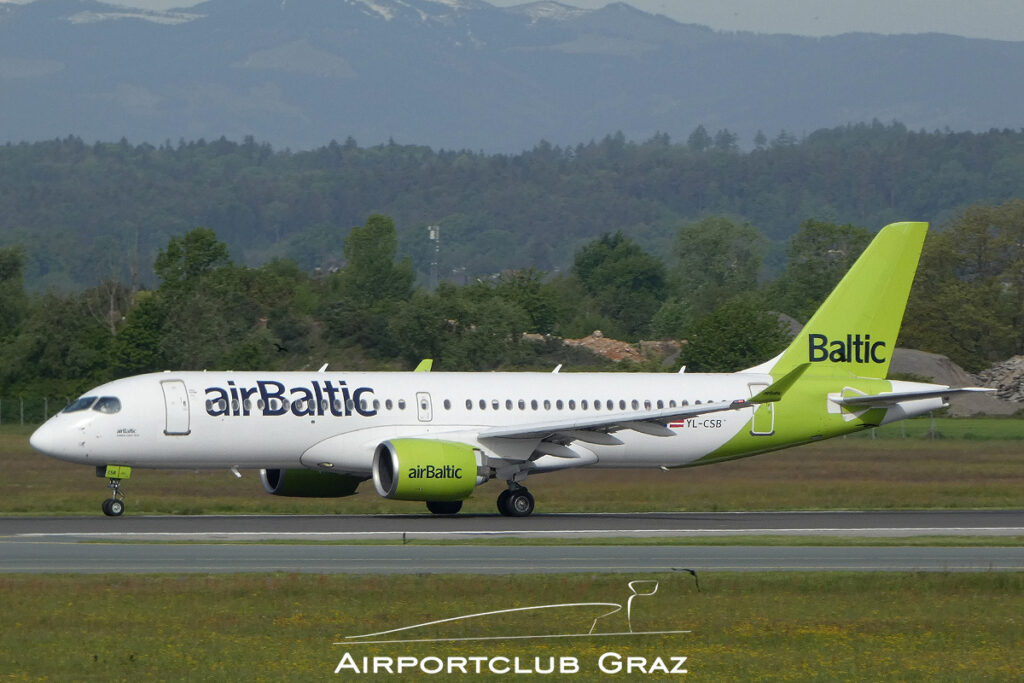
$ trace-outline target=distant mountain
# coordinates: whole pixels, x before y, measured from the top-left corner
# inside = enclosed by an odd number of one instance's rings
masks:
[[[898,119],[910,128],[972,130],[1021,126],[1024,44],[930,35],[883,36],[858,33],[823,39],[717,32],[638,11],[622,2],[591,11],[547,1],[500,9],[480,0],[212,0],[184,11],[149,12],[82,0],[38,0],[26,5],[0,4],[0,140],[29,141],[73,134],[89,139],[147,141],[251,136],[278,146],[310,148],[351,136],[364,145],[394,140],[437,147],[513,151],[531,147],[542,138],[557,144],[577,144],[621,129],[631,139],[646,139],[661,130],[680,140],[701,123],[710,131],[731,128],[747,147],[758,128],[771,137],[783,129],[796,134],[851,122]]]

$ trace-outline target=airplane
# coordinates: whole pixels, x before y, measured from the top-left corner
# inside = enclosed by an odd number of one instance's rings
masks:
[[[681,468],[745,457],[868,429],[942,408],[953,393],[984,390],[886,379],[928,224],[904,221],[883,228],[788,347],[775,358],[740,373],[684,373],[430,372],[431,360],[411,372],[291,372],[164,371],[115,380],[85,393],[36,430],[29,441],[38,452],[66,461],[94,466],[112,492],[101,510],[114,518],[125,511],[121,482],[136,468],[225,469],[258,468],[265,491],[278,496],[339,497],[351,495],[368,479],[384,498],[424,502],[431,514],[455,515],[476,487],[494,478],[508,483],[496,501],[500,514],[524,518],[535,510],[535,499],[523,483],[531,476],[572,468]]]

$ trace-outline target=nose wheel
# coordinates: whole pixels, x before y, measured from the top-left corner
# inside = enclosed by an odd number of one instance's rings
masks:
[[[125,495],[120,488],[120,479],[114,478],[110,478],[108,485],[112,492],[112,497],[102,502],[102,510],[105,515],[111,517],[117,517],[123,515],[125,508],[124,500]]]
[[[497,507],[499,511],[503,516],[517,517],[525,517],[530,515],[534,511],[535,505],[535,500],[531,493],[524,487],[518,486],[514,488],[507,489],[500,494],[497,500]]]

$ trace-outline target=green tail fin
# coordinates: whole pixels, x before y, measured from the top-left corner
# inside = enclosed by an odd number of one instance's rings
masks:
[[[799,334],[769,370],[773,376],[780,377],[805,363],[847,371],[857,376],[882,379],[886,377],[919,259],[928,223],[904,222],[889,225],[880,231]]]

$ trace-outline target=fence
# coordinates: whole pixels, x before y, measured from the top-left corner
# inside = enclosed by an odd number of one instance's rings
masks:
[[[44,422],[55,413],[63,409],[71,401],[65,397],[12,396],[14,397],[0,397],[0,425],[35,425]]]

